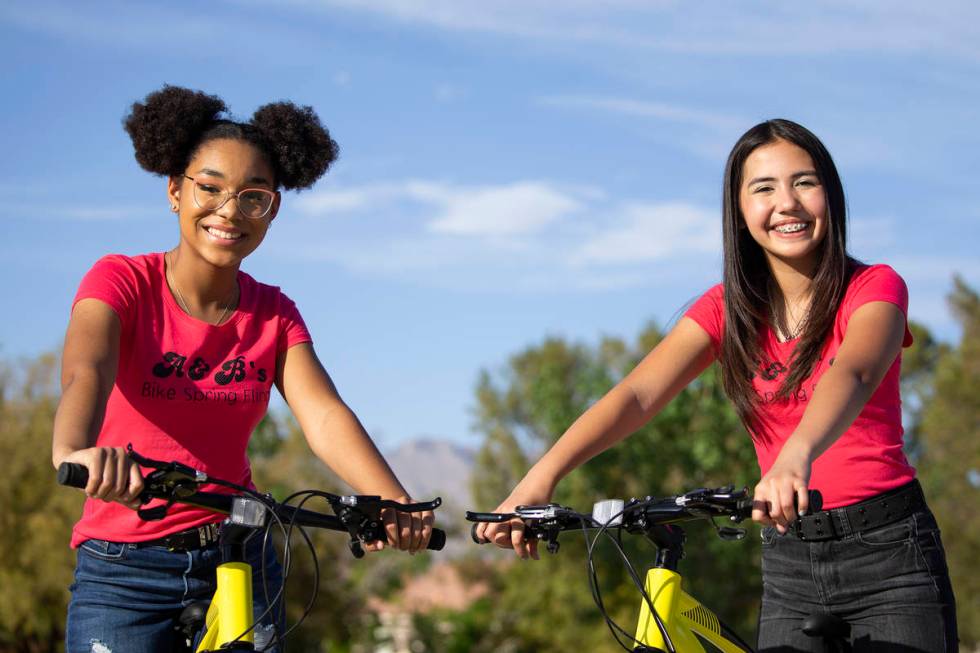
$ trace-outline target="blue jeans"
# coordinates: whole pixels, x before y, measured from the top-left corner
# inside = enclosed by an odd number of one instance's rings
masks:
[[[925,508],[904,519],[878,528],[851,534],[836,540],[812,542],[803,541],[791,534],[781,536],[771,527],[762,530],[763,593],[759,629],[759,652],[786,653],[801,651],[823,652],[823,642],[807,637],[801,630],[802,621],[812,613],[829,613],[845,620],[851,627],[850,642],[855,653],[871,651],[908,652],[945,652],[958,650],[955,603],[938,527],[932,514]]]
[[[221,559],[217,545],[190,552],[172,552],[160,546],[138,547],[132,544],[89,539],[79,547],[66,628],[66,653],[159,653],[172,651],[178,638],[173,628],[175,620],[185,606],[196,601],[210,599],[216,587],[215,570]],[[256,650],[262,650],[276,631],[271,625],[276,622],[282,634],[281,601],[276,604],[277,616],[265,615],[267,605],[262,580],[262,536],[255,535],[248,544],[246,557],[253,568],[253,594],[256,621],[255,638]],[[267,550],[265,565],[270,600],[278,592],[281,580],[281,570],[271,543]]]

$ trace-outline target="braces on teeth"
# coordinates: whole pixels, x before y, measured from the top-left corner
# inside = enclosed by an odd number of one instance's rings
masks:
[[[797,224],[786,225],[775,227],[775,230],[781,233],[793,233],[801,231],[806,229],[807,225],[804,223],[795,223]]]

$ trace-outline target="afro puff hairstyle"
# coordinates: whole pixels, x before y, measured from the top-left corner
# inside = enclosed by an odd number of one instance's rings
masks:
[[[243,140],[252,144],[265,154],[275,173],[277,186],[289,190],[308,189],[324,174],[339,154],[338,146],[310,106],[300,107],[290,102],[270,103],[259,108],[249,122],[240,123],[227,118],[227,105],[218,97],[180,87],[166,85],[161,89],[149,94],[143,102],[135,102],[123,123],[133,143],[136,160],[145,170],[158,175],[181,176],[201,145],[209,141],[221,138]]]

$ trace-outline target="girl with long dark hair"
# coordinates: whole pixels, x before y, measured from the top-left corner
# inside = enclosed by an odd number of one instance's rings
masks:
[[[137,256],[110,255],[100,259],[84,277],[74,300],[63,352],[62,393],[54,426],[52,457],[56,469],[64,461],[86,465],[89,474],[84,511],[71,536],[78,558],[67,622],[67,653],[98,651],[149,653],[172,650],[173,620],[189,602],[211,598],[220,556],[216,541],[217,514],[177,503],[158,521],[141,521],[132,509],[143,485],[139,467],[125,454],[128,443],[147,458],[179,461],[212,476],[248,486],[252,477],[245,446],[266,410],[273,386],[283,395],[315,454],[358,492],[409,502],[409,497],[319,362],[309,333],[295,304],[277,287],[260,283],[239,269],[244,259],[260,245],[281,209],[281,190],[309,188],[329,167],[339,150],[311,108],[280,102],[264,105],[246,122],[231,120],[221,99],[179,87],[167,86],[134,104],[124,123],[133,143],[137,161],[145,170],[166,177],[166,199],[178,226],[178,243],[168,251]],[[412,552],[424,549],[431,534],[432,513],[384,514],[390,544]],[[267,606],[261,584],[255,587],[256,649],[267,650],[281,632],[281,605]],[[282,572],[270,546],[263,560],[261,538],[252,538],[247,553],[257,577],[264,571],[269,587],[276,587]]]
[[[547,504],[558,481],[576,467],[640,428],[714,361],[720,363],[725,389],[753,440],[762,476],[754,491],[753,519],[763,525],[763,591],[759,635],[760,651],[821,650],[821,643],[802,634],[802,619],[816,612],[832,613],[850,623],[852,641],[873,650],[956,651],[955,605],[938,528],[903,451],[899,381],[901,350],[913,343],[906,319],[908,299],[905,282],[887,265],[865,265],[848,256],[846,245],[846,212],[843,186],[829,152],[809,130],[788,120],[771,120],[752,127],[737,141],[726,163],[723,204],[724,280],[697,300],[662,341],[628,376],[581,416],[527,474],[496,510],[507,513],[517,505]],[[536,541],[525,540],[519,519],[508,523],[479,525],[477,535],[524,557],[537,557]],[[824,493],[823,511],[808,516],[810,486]]]

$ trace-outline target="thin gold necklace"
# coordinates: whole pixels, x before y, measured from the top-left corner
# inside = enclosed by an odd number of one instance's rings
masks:
[[[192,316],[191,312],[188,307],[177,285],[171,269],[175,264],[168,261],[166,257],[170,252],[165,255],[165,267],[167,280],[174,291],[179,304],[185,313]],[[212,325],[219,326],[225,318],[231,306],[235,293],[236,288],[233,288],[231,293],[224,306],[224,308],[218,319]]]

